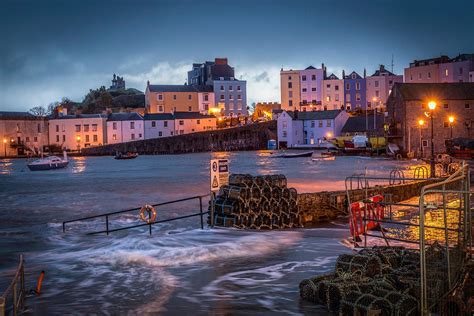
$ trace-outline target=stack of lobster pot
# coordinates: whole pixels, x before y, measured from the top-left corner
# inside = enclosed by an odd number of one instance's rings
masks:
[[[219,226],[243,228],[256,229],[277,229],[301,227],[301,221],[297,203],[297,191],[293,188],[287,188],[287,178],[283,175],[276,175],[254,176],[246,174],[232,174],[229,179],[229,185],[222,186],[216,197],[214,204],[214,225]]]

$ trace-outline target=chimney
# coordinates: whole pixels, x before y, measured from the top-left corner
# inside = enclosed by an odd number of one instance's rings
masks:
[[[215,58],[215,64],[218,65],[227,65],[228,63],[228,62],[227,58]]]
[[[364,67],[363,77],[366,78],[366,70]]]
[[[343,69],[342,74],[342,79],[345,79],[345,72]]]
[[[385,67],[382,63],[380,66],[380,72],[384,72],[385,71]]]
[[[294,111],[294,118],[297,119],[298,117],[298,111],[296,108]]]
[[[147,86],[151,85],[150,84],[150,81],[148,79],[147,81]]]
[[[68,112],[67,107],[62,107],[61,116],[66,116],[67,114],[67,110]]]

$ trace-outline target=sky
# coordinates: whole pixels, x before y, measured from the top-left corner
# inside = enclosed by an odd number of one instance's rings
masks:
[[[192,63],[212,60],[216,57],[227,57],[230,65],[234,67],[237,78],[247,80],[247,103],[262,101],[280,101],[279,69],[303,69],[310,65],[317,67],[324,63],[330,72],[340,76],[343,69],[347,72],[354,70],[362,74],[365,67],[369,76],[382,63],[390,70],[393,56],[394,72],[401,74],[410,61],[438,56],[444,54],[453,57],[460,53],[474,53],[474,1],[407,0],[307,1],[299,0],[207,1],[177,0],[93,1],[89,0],[49,1],[0,0],[0,110],[25,111],[36,105],[46,105],[66,97],[80,102],[88,91],[104,85],[108,87],[113,73],[124,76],[127,86],[144,91],[147,80],[155,84],[184,84]]]

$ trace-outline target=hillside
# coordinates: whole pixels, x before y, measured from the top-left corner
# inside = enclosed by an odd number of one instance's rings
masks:
[[[145,98],[144,93],[136,89],[131,88],[127,89],[109,90],[102,86],[98,89],[94,90],[91,89],[78,108],[84,113],[92,114],[93,113],[101,113],[108,108],[112,108],[112,111],[117,111],[121,108],[139,108],[145,106]]]

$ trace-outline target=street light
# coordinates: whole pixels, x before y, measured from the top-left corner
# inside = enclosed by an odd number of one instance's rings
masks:
[[[420,134],[420,153],[422,158],[423,156],[423,152],[422,135],[422,129],[424,125],[424,123],[425,123],[423,119],[420,119],[418,122]]]
[[[80,150],[80,144],[81,138],[82,137],[78,136],[76,138],[78,145],[77,143],[78,153]]]
[[[448,121],[449,121],[450,131],[450,139],[454,138],[453,137],[453,128],[454,118],[453,116],[449,116]]]
[[[5,138],[3,139],[4,147],[4,156],[6,159],[6,147],[7,139]]]
[[[429,115],[431,120],[431,140],[430,138],[431,145],[431,149],[430,168],[430,175],[431,177],[435,177],[435,171],[434,152],[434,138],[433,140],[434,134],[434,117],[433,119],[434,113],[435,108],[436,110],[436,105],[437,105],[435,101],[431,101],[429,102],[428,103],[428,107],[430,111]]]

